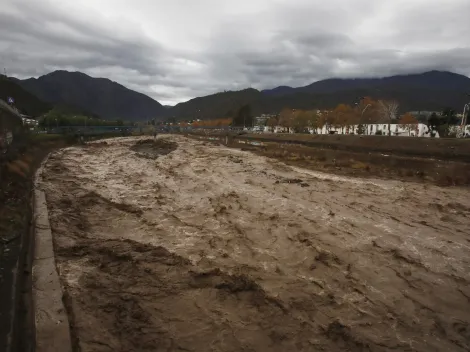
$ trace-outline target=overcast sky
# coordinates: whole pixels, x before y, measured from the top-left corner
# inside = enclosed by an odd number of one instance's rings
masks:
[[[109,78],[133,89],[149,95],[164,104],[171,104],[224,90],[235,90],[250,87],[262,89],[283,85],[302,86],[324,78],[337,77],[371,77],[405,73],[415,73],[433,69],[448,70],[470,76],[470,0],[199,0],[0,0],[0,60],[8,75],[23,78],[42,75],[58,69],[81,71],[92,76]]]

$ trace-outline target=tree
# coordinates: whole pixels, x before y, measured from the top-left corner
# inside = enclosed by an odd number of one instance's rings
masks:
[[[388,101],[384,100],[380,100],[379,103],[379,108],[380,114],[383,119],[383,120],[388,122],[388,134],[390,137],[391,131],[390,125],[392,121],[392,120],[396,119],[398,113],[398,109],[399,105],[397,101],[391,100]]]
[[[432,137],[434,137],[436,133],[440,127],[444,123],[443,119],[439,117],[436,113],[433,112],[428,119],[428,121],[427,125]]]
[[[291,109],[289,108],[285,108],[281,111],[279,121],[279,125],[283,127],[289,128],[293,127],[294,113],[295,112]]]
[[[279,123],[279,121],[277,117],[275,116],[271,116],[267,121],[267,126],[271,127],[272,128],[276,127]]]
[[[221,125],[224,126],[229,126],[231,125],[233,121],[232,118],[225,118],[221,120]]]
[[[445,122],[449,125],[457,125],[460,123],[460,119],[457,117],[456,112],[454,109],[448,107],[444,109],[443,110],[441,114],[442,117],[445,118]]]
[[[456,111],[451,108],[445,108],[440,115],[435,114],[437,113],[432,113],[428,120],[428,127],[434,137],[436,130],[440,136],[444,137],[448,137],[451,125],[459,124],[460,120],[456,115]]]
[[[242,127],[251,126],[253,123],[253,118],[252,114],[251,107],[249,104],[245,104],[239,108],[235,117],[233,121],[234,126],[244,126]]]
[[[310,116],[309,112],[301,110],[300,110],[293,112],[293,116],[292,127],[294,128],[295,132],[305,132],[306,130],[309,126],[310,120]]]
[[[418,120],[411,114],[410,113],[406,113],[400,117],[399,123],[403,125],[404,125],[405,129],[408,130],[409,136],[411,133],[411,131],[416,129],[418,124]]]
[[[325,111],[319,114],[316,124],[317,123],[317,128],[323,128],[325,125],[326,127],[326,131],[328,132],[330,128],[330,121],[331,119],[328,111]]]
[[[356,115],[355,119],[357,123],[362,124],[369,124],[376,123],[380,120],[379,117],[379,103],[371,98],[369,97],[365,97],[360,100],[360,103],[355,106],[357,107],[355,110]],[[366,129],[366,133],[368,132]]]
[[[350,126],[355,123],[353,122],[355,113],[352,107],[348,105],[344,104],[340,104],[334,109],[333,114],[333,123],[336,127],[340,127],[342,130],[342,134],[344,131],[345,126]]]
[[[356,134],[361,135],[365,134],[366,130],[365,132],[365,128],[364,124],[359,124],[356,131]]]
[[[316,110],[308,110],[310,111],[306,111],[308,124],[308,127],[315,129],[319,127],[319,116]]]
[[[441,124],[441,120],[437,115],[437,114],[433,112],[428,119],[428,126],[431,127],[436,127]]]

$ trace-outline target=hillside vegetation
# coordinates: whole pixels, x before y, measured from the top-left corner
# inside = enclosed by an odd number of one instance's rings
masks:
[[[3,75],[0,75],[0,98],[6,102],[9,97],[13,97],[15,101],[15,105],[21,113],[26,115],[33,116],[38,116],[48,111],[52,108],[52,105],[43,101],[33,94],[24,89],[13,80]]]
[[[355,105],[361,97],[367,96],[375,100],[393,100],[399,102],[400,112],[425,110],[442,111],[445,107],[460,111],[469,98],[467,94],[470,90],[470,79],[465,76],[449,72],[434,71],[418,74],[369,79],[328,79],[297,88],[282,86],[269,90],[260,91],[251,88],[238,91],[227,91],[196,98],[173,106],[165,106],[145,95],[131,90],[115,82],[102,78],[94,78],[79,72],[56,71],[41,77],[15,81],[22,87],[13,84],[13,80],[3,79],[6,83],[2,83],[1,92],[4,97],[11,95],[15,97],[18,106],[26,113],[36,115],[50,108],[52,104],[56,105],[67,106],[73,109],[106,119],[117,119],[140,121],[152,119],[163,120],[184,120],[234,118],[241,107],[249,105],[251,113],[255,116],[265,113],[278,113],[285,108],[308,110],[319,109],[332,109],[339,104]],[[7,89],[2,86],[15,85]]]
[[[260,92],[254,89],[214,94],[182,103],[168,110],[168,116],[173,116],[180,119],[186,119],[190,117],[214,118],[218,117],[233,116],[234,105],[236,109],[250,103],[252,114],[257,115],[264,113],[278,113],[284,108],[301,109],[305,110],[316,109],[332,109],[339,104],[346,104],[353,105],[359,102],[360,97],[366,96],[376,100],[394,100],[399,102],[400,112],[426,110],[439,111],[449,107],[459,111],[469,99],[467,95],[470,91],[470,78],[450,72],[431,71],[426,73],[402,76],[395,76],[377,79],[331,79],[320,81],[304,87],[296,88],[283,86]]]
[[[80,72],[56,71],[49,74],[37,78],[33,78],[17,81],[21,86],[41,99],[53,104],[63,104],[87,111],[106,119],[123,119],[136,121],[155,118],[163,115],[164,108],[160,103],[141,93],[136,92],[108,79],[102,78],[94,78]]]
[[[248,89],[237,91],[229,91],[192,99],[186,102],[178,104],[175,106],[167,110],[167,116],[179,119],[211,119],[227,117],[231,117],[235,115],[240,107],[247,104],[254,104],[262,98],[262,94],[258,90],[250,88]]]

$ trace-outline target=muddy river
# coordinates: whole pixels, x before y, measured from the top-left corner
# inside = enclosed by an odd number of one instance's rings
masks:
[[[141,138],[121,138],[64,149],[52,155],[46,165],[41,187],[46,191],[58,268],[71,325],[75,350],[80,351],[385,351],[469,351],[470,344],[470,190],[466,188],[444,188],[416,183],[352,178],[297,168],[248,152],[205,143],[180,136],[160,136],[156,147]]]

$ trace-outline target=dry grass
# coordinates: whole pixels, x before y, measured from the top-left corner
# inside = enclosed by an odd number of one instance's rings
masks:
[[[303,159],[298,153],[292,153],[291,155],[287,157],[287,160],[293,161],[297,161]]]
[[[22,159],[26,164],[30,165],[33,161],[33,159],[31,155],[24,155]]]
[[[30,164],[25,161],[20,159],[13,162],[20,167],[25,174],[29,173],[30,169]]]
[[[386,157],[378,153],[354,153],[341,150],[327,150],[308,147],[299,147],[272,143],[265,150],[255,149],[265,156],[273,157],[292,165],[300,166],[328,172],[337,172],[343,174],[359,175],[363,177],[378,177],[393,178],[429,182],[444,186],[457,186],[470,185],[470,172],[467,164],[460,162],[443,162],[433,159],[418,159],[390,155]]]
[[[27,164],[20,160],[17,160],[6,164],[8,172],[23,177],[21,178],[26,178],[29,170],[29,168]]]
[[[362,170],[369,171],[370,169],[370,165],[366,163],[358,161],[356,161],[352,163],[350,167],[357,170]]]

